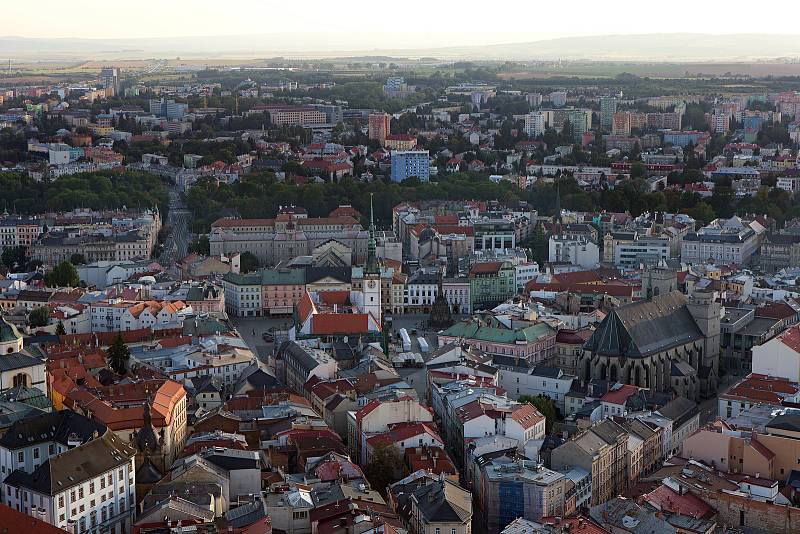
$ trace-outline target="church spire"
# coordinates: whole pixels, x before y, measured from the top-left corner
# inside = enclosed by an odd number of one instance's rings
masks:
[[[370,193],[370,222],[369,229],[368,252],[367,259],[364,271],[365,274],[379,274],[380,272],[377,260],[376,253],[375,224],[374,226],[373,197],[373,193]]]

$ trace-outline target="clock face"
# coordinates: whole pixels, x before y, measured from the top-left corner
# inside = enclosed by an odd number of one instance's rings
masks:
[[[368,287],[371,289],[375,288],[376,284],[376,283],[374,280],[370,280],[368,283]]]

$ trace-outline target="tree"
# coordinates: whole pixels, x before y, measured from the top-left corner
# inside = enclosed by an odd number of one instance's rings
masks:
[[[29,313],[28,318],[29,325],[32,327],[42,327],[47,325],[49,319],[50,311],[47,306],[40,306],[35,308]]]
[[[84,255],[79,253],[76,253],[71,255],[70,260],[69,260],[71,264],[75,266],[79,265],[83,265],[86,264],[86,260]]]
[[[534,396],[522,395],[517,400],[521,403],[529,403],[535,406],[540,413],[546,418],[546,433],[551,433],[554,424],[558,418],[558,411],[553,400],[549,396],[541,395]]]
[[[26,264],[26,248],[23,246],[18,246],[16,247],[8,247],[4,248],[0,260],[9,270],[13,270],[17,268],[20,268]]]
[[[255,270],[259,268],[260,264],[258,258],[249,251],[241,252],[240,261],[240,271],[243,273],[247,273]]]
[[[208,256],[210,253],[210,245],[209,238],[207,234],[202,234],[198,236],[197,240],[192,243],[189,248],[190,252],[195,252],[195,253]]]
[[[120,332],[118,334],[113,342],[106,351],[107,357],[107,361],[109,368],[118,374],[123,375],[127,372],[127,363],[130,357],[130,351],[124,341]]]
[[[388,486],[399,479],[398,473],[403,462],[397,449],[393,443],[378,442],[374,447],[370,461],[364,467],[364,474],[369,481],[371,486],[384,495]]]
[[[80,283],[80,279],[74,265],[68,261],[63,261],[51,270],[51,271],[46,274],[44,280],[48,287],[77,287]]]
[[[66,330],[62,321],[59,321],[56,328],[55,334],[59,336],[67,335],[66,334]]]

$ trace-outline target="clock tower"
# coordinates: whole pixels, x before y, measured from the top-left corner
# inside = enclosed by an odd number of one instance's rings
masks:
[[[364,298],[364,312],[372,315],[378,324],[382,324],[381,280],[380,268],[376,254],[376,248],[375,231],[372,201],[372,192],[370,195],[370,221],[367,259],[364,268],[363,294]]]

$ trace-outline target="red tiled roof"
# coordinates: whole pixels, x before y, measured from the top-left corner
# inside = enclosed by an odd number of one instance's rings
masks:
[[[484,263],[477,263],[473,265],[470,271],[470,276],[481,274],[489,274],[498,272],[501,268],[503,263],[501,262],[486,262]]]
[[[544,417],[532,404],[528,403],[529,404],[524,404],[516,408],[511,414],[511,418],[519,424],[525,429],[529,429],[545,419]]]
[[[381,434],[370,437],[367,441],[372,447],[381,442],[389,444],[401,442],[426,433],[443,446],[443,442],[437,431],[430,423],[414,422],[405,422],[393,425],[388,431]]]
[[[776,454],[764,445],[760,443],[757,439],[751,439],[750,443],[753,448],[766,459],[771,460],[775,458]]]
[[[704,519],[714,515],[714,510],[701,499],[691,493],[679,494],[667,486],[662,485],[644,496],[647,502],[664,512],[672,514],[678,514],[691,517]]]
[[[320,313],[313,316],[312,322],[311,333],[315,335],[352,334],[365,334],[369,332],[369,322],[370,318],[368,314],[332,313]]]
[[[0,525],[3,532],[11,534],[19,534],[27,532],[34,532],[38,534],[68,534],[68,531],[56,527],[46,522],[15,510],[3,504],[0,504]]]
[[[777,337],[785,345],[796,352],[800,353],[800,325],[789,328]]]
[[[777,302],[775,303],[756,308],[755,312],[756,316],[777,319],[786,319],[798,314],[791,306],[783,302]]]
[[[318,293],[318,296],[321,302],[329,306],[337,305],[340,306],[345,306],[350,304],[350,291],[336,291],[323,291]]]
[[[619,388],[610,390],[601,397],[601,401],[613,404],[622,405],[627,401],[627,399],[638,392],[639,388],[635,386],[627,384],[622,384]]]

